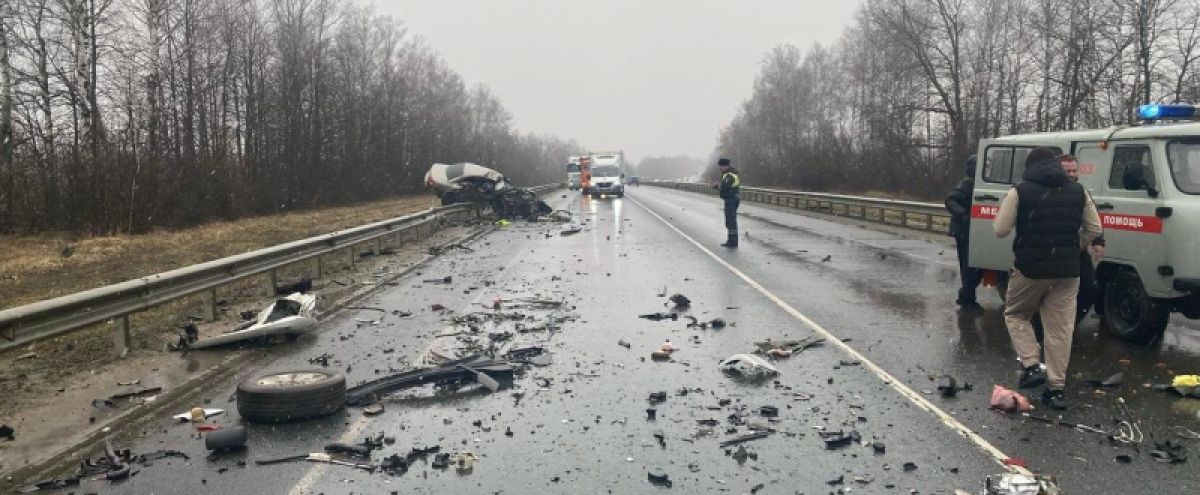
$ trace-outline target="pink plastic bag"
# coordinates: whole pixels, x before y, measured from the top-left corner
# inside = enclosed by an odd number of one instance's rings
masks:
[[[991,397],[990,404],[990,408],[1010,412],[1028,412],[1034,410],[1028,399],[1018,392],[1011,390],[999,385],[995,385]]]

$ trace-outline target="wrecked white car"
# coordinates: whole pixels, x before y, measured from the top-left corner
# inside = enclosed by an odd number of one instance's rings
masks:
[[[246,341],[264,343],[278,336],[293,338],[309,332],[316,327],[317,322],[314,316],[316,300],[315,294],[294,293],[284,298],[279,299],[260,312],[254,320],[245,323],[224,334],[187,343],[187,349],[199,349]]]
[[[526,189],[514,186],[504,175],[492,169],[468,162],[454,164],[434,164],[425,176],[425,185],[437,193],[443,206],[461,203],[471,203],[490,206],[500,218],[523,218],[532,220],[551,213],[552,209],[544,202],[539,200],[536,194]]]

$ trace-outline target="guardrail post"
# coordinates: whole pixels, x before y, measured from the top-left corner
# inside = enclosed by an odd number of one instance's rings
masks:
[[[113,329],[113,339],[115,351],[118,357],[124,357],[129,353],[130,333],[128,315],[124,315],[114,318],[111,322]]]
[[[347,247],[348,258],[347,258],[349,267],[353,270],[356,266],[356,245],[351,245]]]
[[[325,275],[324,271],[324,267],[323,256],[319,254],[314,257],[315,269],[315,278],[321,278]]]
[[[264,273],[265,279],[264,288],[267,292],[268,297],[274,296],[277,288],[278,274],[276,270],[272,269]]]
[[[216,320],[216,301],[217,303],[216,289],[214,288],[201,292],[202,306],[202,318],[206,321],[210,322]]]
[[[376,238],[375,252],[376,256],[381,256],[383,252],[384,244],[383,240],[383,236],[381,236]]]

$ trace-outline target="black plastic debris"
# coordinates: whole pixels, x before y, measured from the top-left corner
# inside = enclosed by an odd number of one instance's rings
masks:
[[[420,386],[432,383],[463,383],[475,381],[485,385],[491,384],[498,386],[503,382],[511,383],[515,367],[508,361],[491,359],[478,356],[472,356],[458,360],[450,361],[439,367],[418,369],[378,379],[347,389],[346,394],[346,406],[364,406],[374,403],[381,397],[391,392],[410,387]]]
[[[653,436],[659,444],[661,448],[666,449],[665,438],[665,433],[661,430],[656,430],[653,434]]]
[[[760,408],[759,412],[761,416],[771,418],[778,417],[779,413],[778,407],[774,406],[767,405]]]
[[[1127,454],[1120,454],[1115,457],[1115,461],[1124,464],[1128,464],[1132,463],[1132,457]]]
[[[847,446],[853,442],[857,442],[861,441],[861,436],[858,431],[852,430],[845,432],[838,430],[836,431],[823,431],[818,433],[820,437],[825,444],[827,450],[831,450]]]
[[[326,353],[309,359],[308,360],[309,363],[319,365],[323,367],[329,367],[329,360],[334,357],[330,354]]]
[[[295,293],[307,293],[311,291],[313,284],[311,278],[304,278],[294,283],[276,287],[275,291],[276,295],[286,296]]]
[[[954,377],[947,375],[938,378],[936,388],[943,397],[950,398],[956,397],[960,391],[972,391],[974,386],[969,383],[963,383],[961,386]]]
[[[205,448],[215,453],[230,452],[244,450],[247,439],[247,434],[245,428],[241,426],[232,426],[227,428],[208,433],[205,437]]]
[[[1178,444],[1169,440],[1162,442],[1155,442],[1155,450],[1150,452],[1150,456],[1157,461],[1161,463],[1173,464],[1178,463],[1184,463],[1187,459],[1187,453],[1186,449],[1182,444]]]
[[[886,447],[884,443],[877,440],[872,443],[873,452],[877,454],[884,454],[886,451]]]
[[[437,453],[434,457],[431,467],[435,469],[447,469],[449,465],[450,461],[450,453]]]
[[[659,313],[654,313],[639,315],[639,319],[640,318],[656,321],[668,320],[677,321],[679,317],[678,313],[673,313],[657,312]]]
[[[92,403],[91,403],[93,407],[103,409],[113,409],[117,407],[113,401],[109,399],[93,399]]]
[[[406,473],[409,467],[409,462],[397,454],[393,454],[386,457],[382,460],[380,467],[385,473],[395,476],[400,476]]]
[[[838,486],[844,484],[844,475],[840,475],[835,478],[830,479],[825,483],[831,486]]]
[[[746,442],[764,438],[770,435],[771,432],[763,431],[737,437],[720,442],[720,447],[724,448],[729,446],[738,445]]]
[[[715,419],[701,419],[696,421],[700,426],[715,427],[719,425],[719,421]]]
[[[911,462],[905,462],[903,465],[903,469],[905,472],[909,472],[914,471],[918,469],[918,467],[916,463],[909,461]]]
[[[626,348],[629,349],[631,348],[631,343],[628,342],[624,340],[618,340],[618,345]]]
[[[682,294],[674,294],[668,299],[678,308],[686,308],[690,306],[691,300]]]
[[[15,431],[11,426],[4,424],[6,425],[0,425],[0,439],[11,441],[15,440]]]
[[[647,408],[646,411],[647,416],[647,420],[652,420],[650,421],[656,420],[657,416],[657,410],[654,408]]]
[[[1118,372],[1102,380],[1091,379],[1085,380],[1085,383],[1096,388],[1113,388],[1121,386],[1123,382],[1124,376],[1123,372]]]
[[[324,449],[326,452],[342,454],[355,457],[365,458],[369,458],[374,449],[366,445],[352,445],[344,443],[336,442],[325,445]]]
[[[653,485],[666,488],[670,488],[674,485],[666,473],[659,471],[654,472],[648,472],[647,477],[648,481]]]
[[[660,391],[658,392],[654,392],[649,395],[648,399],[650,403],[661,403],[666,401],[667,397],[667,393],[664,391]]]
[[[43,490],[56,490],[70,487],[79,486],[80,481],[80,477],[70,477],[72,478],[49,479],[36,482],[17,489],[17,493],[31,493]]]
[[[109,401],[115,401],[147,395],[156,394],[162,391],[162,387],[150,387],[134,391],[115,394],[109,397]]]

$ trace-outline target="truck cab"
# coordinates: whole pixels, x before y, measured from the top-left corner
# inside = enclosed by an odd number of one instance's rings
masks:
[[[580,157],[576,156],[573,156],[569,158],[567,166],[567,182],[569,190],[579,190],[582,186],[582,179]]]
[[[624,187],[623,158],[621,152],[610,152],[593,154],[591,173],[591,187],[589,192],[593,200],[605,195],[620,197],[624,196]]]
[[[1008,136],[980,141],[971,216],[970,266],[1006,274],[1013,267],[1012,236],[998,240],[993,231],[993,222],[1002,199],[1023,175],[1025,157],[1034,147],[1046,147],[1076,156],[1079,166],[1079,183],[1089,191],[1099,212],[1107,245],[1097,268],[1097,279],[1102,289],[1096,311],[1103,314],[1103,327],[1116,337],[1135,342],[1150,342],[1160,337],[1173,311],[1192,319],[1200,318],[1200,260],[1194,247],[1200,244],[1200,123],[1186,122],[1197,111],[1186,105],[1145,105],[1138,112],[1146,123],[1140,126]]]

